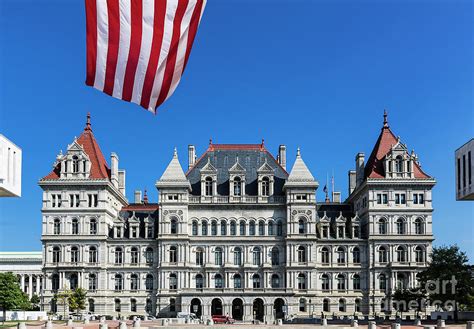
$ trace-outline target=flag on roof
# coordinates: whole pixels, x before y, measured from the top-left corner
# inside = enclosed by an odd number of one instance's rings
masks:
[[[156,114],[156,108],[172,95],[178,84],[185,68],[205,5],[207,0],[85,0],[86,14],[87,77],[86,84],[116,98],[135,103]]]

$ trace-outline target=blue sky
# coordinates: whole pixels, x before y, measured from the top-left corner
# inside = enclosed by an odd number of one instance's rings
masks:
[[[20,199],[0,199],[0,250],[39,250],[41,227],[41,191],[36,182],[49,172],[57,153],[82,132],[87,111],[91,112],[94,132],[108,160],[111,151],[118,152],[121,168],[127,169],[127,196],[131,201],[134,189],[148,189],[150,198],[156,202],[157,194],[154,185],[172,156],[173,148],[177,146],[182,165],[187,163],[187,144],[196,144],[198,155],[203,153],[211,136],[216,143],[259,143],[264,137],[267,148],[276,153],[279,144],[287,144],[289,165],[293,164],[297,146],[301,147],[303,158],[318,180],[324,185],[327,173],[334,173],[337,188],[347,197],[347,170],[354,168],[354,156],[359,150],[369,154],[381,129],[383,108],[388,108],[391,129],[418,155],[424,170],[438,180],[433,195],[435,211],[433,221],[436,245],[456,243],[474,260],[474,203],[456,202],[454,196],[454,150],[474,135],[473,4],[468,1],[233,1],[209,0],[186,71],[176,92],[161,108],[160,113],[155,116],[133,104],[122,102],[85,86],[85,29],[83,1],[23,1],[3,0],[0,6],[0,131],[23,148],[23,195]],[[318,193],[318,200],[323,200],[322,188]]]

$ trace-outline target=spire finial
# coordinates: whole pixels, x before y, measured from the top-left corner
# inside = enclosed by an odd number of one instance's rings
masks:
[[[300,151],[300,147],[298,147],[297,150],[297,157],[300,157],[301,153]]]
[[[147,194],[147,189],[144,189],[144,193],[143,202],[144,204],[148,204],[148,200],[149,202]]]
[[[90,122],[91,116],[89,111],[87,114],[86,125],[85,129],[86,131],[90,131],[92,130],[91,127],[91,120]]]
[[[175,146],[174,151],[173,157],[177,157],[177,149]]]
[[[386,109],[384,109],[384,116],[383,114],[384,118],[383,125],[384,128],[388,128],[389,127],[388,122],[388,114]]]
[[[209,140],[209,146],[213,145],[212,144],[212,136]]]

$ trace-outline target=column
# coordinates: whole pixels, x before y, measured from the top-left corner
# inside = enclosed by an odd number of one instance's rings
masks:
[[[23,273],[20,277],[20,283],[21,291],[24,291],[24,277]]]
[[[31,299],[33,291],[33,275],[30,274],[29,276],[28,291],[29,298]]]

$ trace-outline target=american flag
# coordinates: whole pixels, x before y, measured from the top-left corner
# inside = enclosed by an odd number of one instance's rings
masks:
[[[86,84],[116,98],[135,103],[156,114],[156,108],[172,95],[178,84],[185,68],[205,5],[207,0],[85,0],[87,40],[87,73]]]

